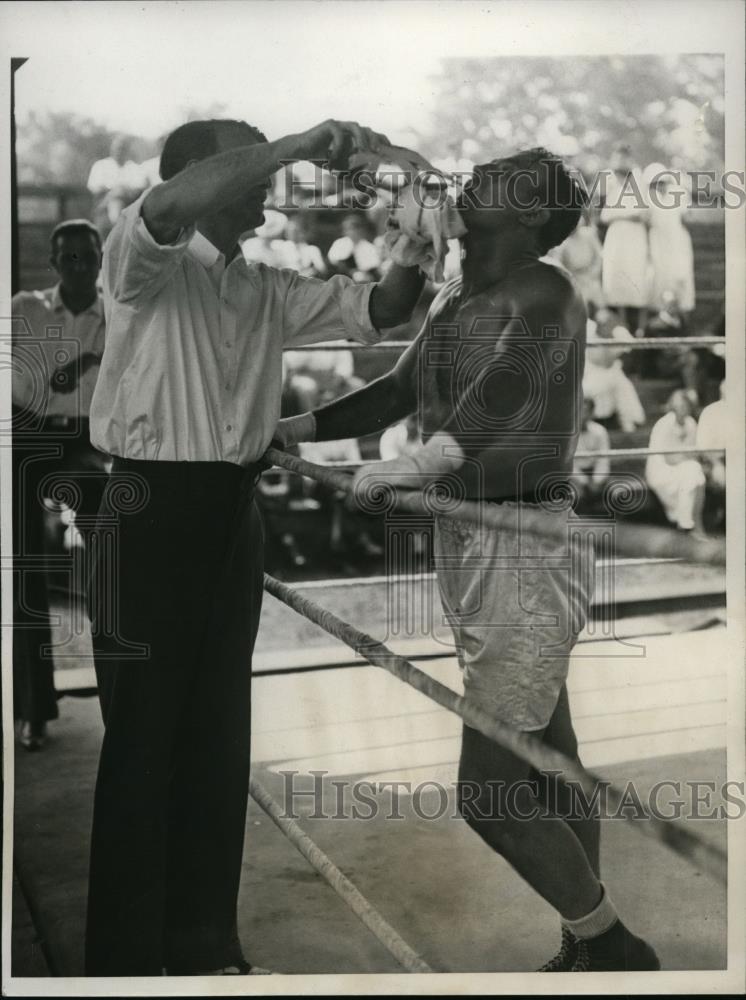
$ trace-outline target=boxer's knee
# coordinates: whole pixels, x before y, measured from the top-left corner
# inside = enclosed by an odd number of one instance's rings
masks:
[[[458,782],[457,800],[459,813],[470,828],[496,851],[507,858],[516,857],[526,833],[525,824],[538,815],[540,811],[536,780],[526,778],[510,784],[500,781],[482,781],[474,779],[463,778]]]

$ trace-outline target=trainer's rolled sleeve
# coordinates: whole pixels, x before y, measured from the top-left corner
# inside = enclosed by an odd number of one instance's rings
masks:
[[[142,214],[142,205],[145,199],[144,194],[121,214],[105,245],[103,265],[103,276],[104,286],[116,301],[126,303],[149,299],[164,287],[179,267],[194,235],[194,225],[183,229],[175,242],[165,245],[158,244],[148,230]]]
[[[284,321],[284,342],[286,346],[298,346],[326,340],[351,339],[361,343],[371,344],[380,340],[382,335],[373,324],[370,317],[369,305],[374,283],[356,283],[346,276],[336,275],[326,281],[293,274],[289,281],[285,302]]]

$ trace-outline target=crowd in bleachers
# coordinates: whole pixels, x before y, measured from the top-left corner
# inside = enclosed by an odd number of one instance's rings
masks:
[[[724,332],[723,328],[697,329],[691,323],[695,303],[693,245],[686,227],[686,202],[659,163],[639,171],[627,146],[615,151],[604,205],[587,211],[575,232],[545,259],[571,272],[585,299],[588,311],[588,345],[583,386],[587,403],[579,443],[580,454],[601,453],[597,458],[577,458],[574,479],[581,507],[592,509],[603,503],[605,482],[621,468],[637,473],[650,487],[643,516],[705,531],[703,517],[682,515],[672,496],[688,474],[689,491],[698,493],[694,508],[704,507],[709,530],[723,527],[723,461],[716,458],[659,456],[659,460],[612,462],[603,453],[614,448],[659,446],[662,440],[697,443],[696,417],[706,418],[708,444],[714,449],[725,445],[721,418],[716,427],[708,415],[717,406],[724,375],[723,352],[677,347],[632,351],[636,338]],[[280,182],[270,194],[264,224],[244,238],[241,248],[248,262],[292,269],[305,276],[325,279],[340,273],[359,281],[377,280],[386,269],[386,191],[373,207],[367,207],[353,183],[340,187],[325,173],[298,166],[292,183],[293,208],[284,205],[287,189]],[[382,558],[382,537],[376,525],[346,509],[339,496],[316,484],[277,471],[263,478],[261,490],[277,569],[330,572],[329,558],[337,571],[364,571]],[[283,416],[306,411],[359,387],[389,368],[395,355],[365,357],[340,345],[335,351],[288,351],[284,357]],[[158,156],[139,164],[131,158],[126,137],[115,138],[110,156],[91,165],[88,187],[94,199],[93,216],[104,238],[123,208],[158,180]],[[381,439],[304,445],[300,454],[313,462],[346,465],[387,456],[417,440],[416,423],[410,421],[387,432]],[[392,339],[412,339],[438,286],[429,281],[415,321],[392,335]],[[446,281],[459,273],[459,250],[454,240],[445,264]],[[64,512],[66,545],[80,543],[70,512]],[[686,421],[673,416],[689,408]],[[684,391],[669,402],[673,390]]]
[[[588,312],[583,414],[572,480],[579,512],[607,511],[610,487],[623,476],[640,495],[627,514],[701,535],[725,530],[725,351],[679,343],[633,351],[642,338],[725,333],[723,316],[706,328],[694,324],[694,260],[683,209],[666,214],[651,204],[630,203],[615,215],[608,206],[587,213],[574,233],[545,260],[572,273],[585,299]],[[84,552],[86,531],[108,472],[106,457],[92,450],[87,432],[88,407],[106,337],[103,306],[97,281],[103,240],[125,206],[158,181],[157,158],[137,164],[129,156],[126,140],[116,139],[109,158],[92,164],[89,180],[96,226],[85,220],[69,220],[51,234],[50,261],[58,279],[52,288],[23,291],[14,297],[14,457],[20,470],[25,446],[33,449],[36,430],[61,439],[63,458],[75,454],[77,485],[70,497],[49,488],[41,517],[16,520],[18,546],[21,531],[48,552]],[[270,196],[264,224],[241,239],[242,251],[248,263],[290,268],[306,277],[324,280],[340,274],[362,282],[378,279],[387,270],[386,196],[372,208],[362,204],[355,189],[326,189],[328,178],[315,174],[294,190],[295,204],[286,208],[280,193]],[[267,569],[278,576],[358,576],[385,571],[384,520],[350,508],[342,494],[312,480],[274,469],[261,476],[258,494],[267,531]],[[398,355],[398,348],[357,351],[342,341],[331,349],[286,351],[283,359],[282,416],[306,412],[349,392],[389,370]],[[300,445],[300,456],[314,463],[346,466],[404,455],[420,442],[416,416],[373,437]],[[56,703],[50,668],[45,672],[13,671],[17,705],[22,714],[22,742],[31,749],[40,745],[46,720],[56,716]],[[628,176],[637,176],[636,191],[663,185],[659,163],[640,175],[623,149],[615,160],[617,186]],[[389,335],[394,341],[413,339],[439,286],[429,279],[414,319]],[[409,569],[428,567],[428,528],[412,530]],[[444,267],[446,281],[460,272],[459,242],[453,240]],[[35,493],[58,471],[53,463],[36,464]],[[32,359],[40,350],[50,374],[46,386],[38,384]],[[45,333],[52,312],[65,341],[46,342]],[[22,706],[41,705],[39,720]],[[652,448],[652,454],[628,454],[634,448]],[[37,593],[33,606],[43,607],[45,596]],[[25,509],[16,499],[17,515]]]

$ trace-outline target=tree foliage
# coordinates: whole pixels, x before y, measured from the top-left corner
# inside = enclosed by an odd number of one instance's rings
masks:
[[[669,168],[685,170],[722,169],[724,150],[724,99],[723,58],[717,55],[450,58],[433,81],[436,102],[430,128],[421,134],[424,153],[439,161],[447,159],[452,169],[460,162],[485,162],[511,149],[542,145],[571,160],[583,171],[591,174],[607,166],[610,154],[621,143],[629,144],[640,166],[659,161]]]

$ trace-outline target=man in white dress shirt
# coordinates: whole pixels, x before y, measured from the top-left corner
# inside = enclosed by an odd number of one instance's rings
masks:
[[[44,552],[45,497],[62,493],[81,519],[77,524],[87,544],[90,534],[88,526],[98,510],[105,478],[103,457],[91,447],[88,423],[89,407],[104,346],[104,307],[96,284],[101,264],[101,241],[97,229],[86,219],[70,219],[56,226],[50,238],[50,265],[60,278],[57,284],[44,290],[18,292],[13,298],[13,369],[12,378],[14,554],[20,569],[15,597],[15,629],[13,646],[15,715],[21,720],[20,741],[27,750],[40,750],[45,742],[47,722],[58,717],[50,644],[49,603],[45,574],[37,565]]]
[[[343,275],[324,281],[244,261],[238,237],[261,224],[270,177],[284,162],[328,156],[333,167],[344,165],[350,150],[374,150],[386,139],[354,123],[332,122],[271,142],[243,121],[190,122],[169,135],[161,156],[162,181],[123,211],[105,246],[103,275],[108,340],[90,414],[92,443],[113,456],[112,476],[101,509],[102,518],[118,516],[116,546],[102,546],[91,589],[94,648],[105,729],[94,806],[85,971],[90,975],[233,974],[252,972],[237,937],[236,914],[249,779],[251,659],[262,599],[262,530],[253,501],[254,486],[280,415],[283,346],[346,338],[369,344],[410,316],[424,283],[417,267],[393,267],[379,284],[357,284]],[[123,487],[133,487],[129,505],[119,506]]]

